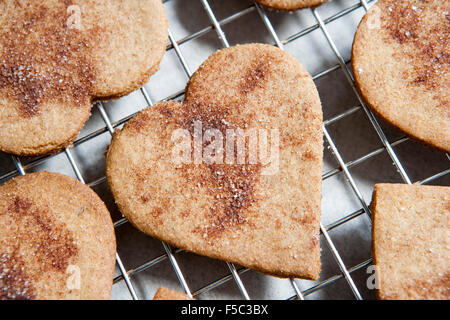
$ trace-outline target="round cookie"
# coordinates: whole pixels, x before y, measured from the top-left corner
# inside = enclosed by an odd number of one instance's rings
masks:
[[[279,10],[295,10],[304,8],[318,6],[330,0],[257,0],[255,1],[259,3],[270,8],[276,9]]]
[[[61,174],[45,172],[40,172],[21,176],[9,181],[0,187],[0,259],[0,299],[108,299],[110,295],[115,265],[115,236],[112,222],[108,210],[100,199],[89,187],[74,179]]]
[[[116,132],[107,153],[106,176],[113,195],[120,210],[132,224],[145,233],[178,247],[204,255],[237,263],[261,272],[282,277],[318,278],[320,270],[319,224],[320,216],[322,157],[322,111],[318,94],[311,77],[299,62],[289,54],[273,46],[260,44],[246,44],[220,50],[209,57],[194,74],[188,83],[184,102],[164,102],[142,111],[127,123],[122,130]],[[258,131],[258,151],[248,146],[241,154],[238,140],[250,138],[252,130]],[[266,157],[261,156],[266,151]]]
[[[166,47],[168,28],[163,6],[160,0],[100,1],[75,0],[69,1],[46,0],[42,1],[20,0],[22,1],[7,0],[0,3],[0,150],[12,154],[30,156],[55,152],[67,146],[74,140],[88,118],[93,100],[117,98],[127,94],[143,85],[158,68]]]
[[[369,106],[390,124],[419,140],[445,151],[450,151],[450,56],[448,52],[450,26],[449,21],[450,2],[435,0],[426,1],[412,0],[393,1],[389,0],[379,0],[368,12],[361,22],[355,36],[352,55],[352,63],[356,84],[361,94]]]

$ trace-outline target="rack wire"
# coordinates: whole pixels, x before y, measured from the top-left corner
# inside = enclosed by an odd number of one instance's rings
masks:
[[[285,39],[281,39],[275,30],[264,8],[255,3],[244,9],[220,20],[218,20],[207,0],[199,0],[210,21],[210,25],[179,40],[175,40],[169,29],[169,42],[166,49],[174,51],[186,74],[189,78],[192,73],[180,48],[181,45],[214,31],[220,43],[224,48],[229,46],[227,36],[222,27],[252,12],[256,11],[273,40],[272,44],[283,50],[285,45],[298,39],[316,30],[320,30],[334,54],[336,59],[336,64],[314,75],[313,80],[315,81],[336,70],[341,70],[359,102],[359,106],[353,106],[329,119],[324,120],[323,126],[324,138],[339,166],[323,173],[323,181],[342,172],[350,186],[353,194],[359,202],[361,208],[327,225],[320,224],[320,231],[327,246],[330,250],[341,272],[327,278],[304,290],[300,289],[294,279],[289,280],[296,295],[285,298],[290,300],[297,299],[302,300],[307,296],[326,287],[340,279],[345,279],[355,298],[359,300],[363,298],[351,274],[368,266],[373,262],[370,257],[351,267],[346,265],[330,236],[328,232],[360,216],[365,215],[370,219],[371,215],[370,209],[349,169],[359,165],[380,154],[386,152],[404,183],[411,184],[411,180],[394,150],[399,145],[410,139],[404,136],[394,141],[389,141],[373,113],[367,107],[356,89],[353,76],[348,66],[349,61],[344,60],[327,28],[327,24],[340,19],[358,9],[363,8],[366,12],[376,0],[362,0],[324,19],[319,13],[317,8],[309,9],[317,22],[309,27],[302,29]],[[177,256],[182,250],[170,246],[162,241],[163,248],[165,253],[133,269],[127,270],[120,256],[116,253],[116,261],[120,274],[114,278],[114,283],[125,282],[132,299],[139,299],[132,279],[139,273],[149,269],[164,261],[169,260],[182,287],[189,296],[195,297],[221,286],[230,281],[234,281],[243,299],[251,298],[240,276],[249,271],[248,267],[236,267],[233,263],[225,262],[229,270],[228,274],[195,290],[190,289],[177,261]],[[345,162],[340,152],[328,130],[328,126],[343,119],[362,109],[383,146],[354,160]],[[115,129],[131,119],[136,113],[130,114],[112,123],[102,103],[98,102],[96,106],[104,122],[105,126],[78,139],[63,151],[75,175],[82,183],[86,183],[78,164],[72,155],[71,149],[87,142],[104,133],[108,133],[112,136]],[[18,175],[24,175],[26,171],[46,162],[55,155],[36,157],[24,165],[18,157],[11,156],[15,169],[0,176],[0,181],[4,182]],[[450,168],[416,182],[420,184],[427,184],[450,173]],[[146,87],[139,89],[148,107],[154,106]],[[102,177],[87,183],[91,188],[106,182],[106,177]],[[181,90],[161,100],[177,99],[183,96],[185,91]],[[113,224],[117,228],[129,222],[123,217]]]

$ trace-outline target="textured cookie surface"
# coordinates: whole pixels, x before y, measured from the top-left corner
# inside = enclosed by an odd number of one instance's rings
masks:
[[[378,273],[379,285],[378,295],[380,299],[443,299],[448,300],[450,296],[450,187],[408,185],[392,184],[377,184],[375,188],[372,205],[374,217],[373,224],[373,254]]]
[[[125,125],[122,131],[116,133],[108,151],[106,170],[108,182],[121,212],[138,228],[149,235],[163,240],[177,247],[215,258],[232,261],[262,272],[283,277],[291,276],[316,279],[320,271],[319,223],[320,217],[322,153],[322,111],[317,91],[310,76],[296,59],[279,49],[268,45],[250,44],[221,50],[209,57],[200,67],[187,84],[185,103],[166,102],[142,111]],[[243,152],[239,152],[237,140],[245,135],[251,136],[251,130],[260,130],[256,142],[264,144],[264,131],[267,139],[266,157],[257,157],[248,140]],[[181,143],[175,134],[180,130],[188,140],[185,145],[189,154],[182,162],[175,159]],[[236,134],[236,140],[226,134],[230,131]],[[257,148],[258,152],[264,153],[264,148]],[[256,157],[251,160],[250,153]]]
[[[64,147],[73,141],[90,114],[92,100],[114,98],[127,94],[145,83],[150,75],[155,72],[164,53],[167,39],[167,24],[161,0],[99,1],[76,0],[70,1],[47,0],[43,1],[19,0],[0,1],[0,150],[19,155],[34,155],[52,152]]]
[[[160,287],[155,294],[153,300],[194,300],[185,294],[174,290],[169,289],[164,287]]]
[[[255,1],[259,3],[270,8],[281,10],[296,10],[298,9],[310,7],[317,6],[326,2],[330,0],[257,0]]]
[[[115,237],[110,215],[102,201],[91,189],[76,180],[60,174],[44,172],[38,172],[15,178],[0,187],[0,261],[0,299],[108,299],[111,291],[115,262]]]
[[[450,30],[450,2],[438,0],[379,0],[368,12],[358,28],[353,45],[353,70],[358,88],[370,107],[390,123],[415,138],[443,150],[450,151],[450,56],[449,52]]]

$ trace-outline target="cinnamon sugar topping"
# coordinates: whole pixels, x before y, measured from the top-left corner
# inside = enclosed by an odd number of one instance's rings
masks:
[[[1,253],[0,258],[0,299],[12,299],[14,298],[33,299],[34,295],[32,286],[32,282],[37,281],[39,276],[47,271],[65,272],[72,258],[78,255],[78,247],[71,233],[67,229],[64,223],[56,221],[49,211],[44,208],[38,208],[31,200],[17,196],[11,200],[11,204],[7,207],[7,212],[0,212],[0,215],[5,214],[10,215],[12,219],[18,220],[16,224],[21,227],[11,240],[13,244],[12,253]],[[34,251],[32,259],[36,259],[38,263],[31,266],[33,277],[28,275],[22,258],[20,258],[20,251],[21,247],[27,247]]]
[[[409,59],[412,70],[405,74],[405,78],[411,79],[411,85],[422,85],[430,89],[439,87],[443,77],[449,73],[450,69],[450,56],[449,52],[450,30],[450,14],[449,16],[450,5],[448,1],[444,1],[438,5],[431,5],[429,0],[399,1],[382,1],[382,10],[388,14],[383,17],[384,28],[387,30],[390,37],[384,40],[390,42],[393,40],[402,46],[402,50],[399,54],[399,59]]]
[[[267,73],[269,68],[268,67],[267,61],[263,60],[263,61],[253,68],[250,68],[247,72],[247,73],[242,80],[240,88],[240,92],[243,94],[247,94],[255,89],[256,87],[261,86],[266,74]]]
[[[209,164],[203,163],[200,175],[197,173],[200,168],[196,165],[187,165],[183,167],[185,179],[191,180],[196,177],[194,183],[198,186],[206,189],[213,199],[213,204],[210,208],[208,215],[208,221],[201,227],[193,231],[200,233],[205,238],[209,239],[220,236],[222,232],[230,228],[247,223],[247,219],[243,212],[255,203],[254,188],[260,176],[261,164],[250,164],[247,158],[244,164]],[[209,129],[217,129],[225,138],[227,129],[233,129],[241,127],[247,127],[247,123],[243,120],[239,123],[228,121],[227,118],[234,106],[205,105],[196,103],[185,102],[182,107],[182,119],[177,119],[178,125],[190,131],[192,136],[195,134],[194,129],[194,121],[201,121],[203,130],[202,135]],[[206,148],[206,142],[204,142],[202,148]]]
[[[29,277],[25,274],[23,261],[15,255],[10,256],[9,254],[5,253],[0,254],[0,300],[27,300],[36,299],[35,290]]]
[[[95,71],[90,61],[93,39],[98,38],[98,30],[93,29],[83,33],[75,29],[68,28],[66,24],[67,17],[66,6],[62,3],[51,8],[41,5],[33,5],[32,9],[23,11],[22,16],[9,22],[9,25],[1,29],[0,36],[0,90],[5,90],[10,97],[18,102],[18,108],[23,117],[31,117],[39,113],[41,106],[49,100],[63,104],[69,101],[76,105],[83,106],[89,105],[91,90],[95,76]],[[69,6],[70,1],[66,1]]]

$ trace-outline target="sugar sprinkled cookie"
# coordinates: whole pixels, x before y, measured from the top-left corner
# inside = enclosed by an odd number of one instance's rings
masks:
[[[237,263],[265,273],[283,277],[318,278],[320,270],[319,224],[320,216],[322,160],[322,111],[318,94],[311,77],[299,62],[289,54],[273,46],[258,44],[247,44],[224,49],[210,56],[198,69],[187,84],[185,102],[164,102],[142,111],[126,124],[122,130],[115,133],[107,155],[106,173],[108,182],[119,209],[141,231],[178,247],[204,255]]]
[[[449,20],[450,2],[438,0],[423,1],[419,0],[379,0],[368,12],[361,22],[356,33],[353,48],[352,66],[357,86],[369,106],[389,123],[415,138],[440,149],[450,152],[450,63],[449,46],[450,24]]]
[[[191,298],[186,294],[173,290],[164,287],[160,287],[155,294],[153,300],[194,300]]]
[[[373,218],[373,255],[378,274],[378,295],[380,299],[393,299],[397,300],[412,299],[416,300],[429,299],[443,299],[448,300],[450,296],[450,258],[449,254],[450,242],[450,187],[391,184],[376,184],[372,202]]]
[[[21,176],[9,181],[0,187],[0,272],[0,299],[108,299],[111,291],[115,264],[115,238],[113,226],[109,213],[102,201],[89,187],[74,179],[57,173],[41,172]]]
[[[259,3],[270,8],[271,8],[279,10],[295,10],[304,8],[318,6],[330,0],[257,0],[255,1]]]
[[[167,36],[167,22],[161,0],[99,1],[76,0],[70,1],[47,0],[43,1],[7,0],[0,2],[0,150],[12,154],[29,156],[55,152],[72,142],[90,115],[93,100],[117,98],[127,94],[143,85],[159,67],[159,63],[165,51]]]

